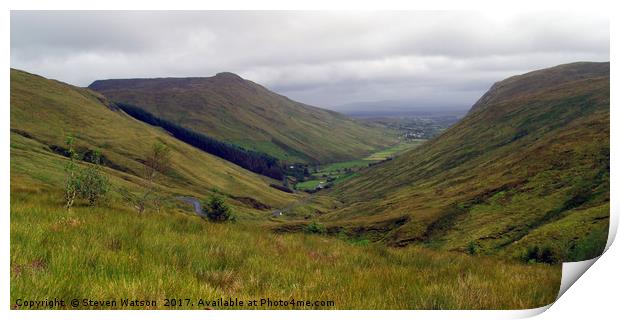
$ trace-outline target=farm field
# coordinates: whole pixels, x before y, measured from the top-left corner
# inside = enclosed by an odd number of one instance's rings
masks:
[[[329,183],[333,185],[344,181],[354,176],[357,171],[368,167],[373,164],[390,159],[406,151],[416,148],[427,140],[421,139],[416,140],[403,142],[396,145],[377,152],[362,159],[349,161],[339,162],[318,166],[318,170],[310,168],[310,175],[309,180],[297,183],[294,187],[298,190],[307,191],[314,191],[320,183],[324,184]]]
[[[321,183],[325,183],[326,180],[310,180],[302,182],[296,184],[295,187],[298,190],[306,191],[307,190],[313,190],[317,188]]]
[[[422,139],[411,140],[406,142],[402,142],[397,145],[381,151],[376,152],[369,156],[364,158],[363,160],[368,161],[382,161],[395,156],[399,154],[417,147],[428,140]]]

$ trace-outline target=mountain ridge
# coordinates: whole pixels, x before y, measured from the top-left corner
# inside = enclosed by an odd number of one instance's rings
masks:
[[[397,140],[379,128],[358,122],[334,111],[323,109],[294,101],[284,96],[269,90],[261,85],[228,72],[223,72],[211,77],[117,79],[97,80],[88,87],[105,95],[113,101],[135,105],[159,117],[213,137],[274,156],[289,162],[321,163],[342,161],[362,157],[382,148],[395,144]]]
[[[470,111],[475,111],[489,104],[501,102],[497,99],[506,99],[517,93],[521,94],[532,93],[563,83],[594,77],[600,76],[602,71],[609,73],[609,62],[575,62],[559,65],[554,67],[537,70],[518,75],[512,76],[503,80],[494,83],[488,91],[471,107]],[[537,83],[536,87],[529,87],[529,83]]]

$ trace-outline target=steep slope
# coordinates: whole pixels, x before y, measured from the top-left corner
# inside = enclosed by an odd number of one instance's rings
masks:
[[[30,182],[57,189],[62,186],[64,157],[60,154],[68,134],[74,134],[78,149],[83,152],[101,150],[104,161],[116,183],[127,183],[135,189],[139,185],[144,155],[153,143],[159,140],[172,150],[172,169],[162,183],[162,188],[173,194],[186,194],[204,198],[215,190],[230,196],[230,202],[243,212],[258,213],[251,204],[261,203],[271,207],[279,207],[293,200],[293,196],[269,187],[272,180],[248,171],[231,163],[201,151],[174,138],[161,129],[147,125],[128,116],[100,95],[89,90],[75,87],[21,71],[11,69],[11,178],[15,187],[25,186]]]
[[[215,76],[204,78],[174,78],[97,80],[88,87],[115,101],[135,105],[157,116],[201,133],[251,149],[263,152],[290,162],[333,162],[359,158],[396,142],[393,138],[378,129],[357,122],[341,114],[296,102],[272,92],[261,86],[231,73],[220,73]]]
[[[418,243],[449,250],[505,254],[526,259],[535,258],[540,250],[546,251],[544,260],[555,261],[588,258],[600,253],[607,237],[609,208],[609,63],[576,63],[537,71],[498,82],[472,109],[464,119],[441,135],[416,149],[390,161],[369,169],[331,191],[331,195],[341,201],[339,208],[319,217],[332,231],[382,239],[392,245]]]

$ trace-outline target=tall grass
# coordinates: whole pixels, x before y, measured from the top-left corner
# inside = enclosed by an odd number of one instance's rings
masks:
[[[337,239],[308,234],[274,234],[253,224],[215,224],[207,222],[180,209],[169,209],[165,212],[139,216],[113,201],[106,207],[92,208],[79,204],[70,211],[62,209],[61,194],[42,190],[20,188],[11,194],[11,305],[16,299],[77,298],[109,299],[127,298],[160,300],[167,298],[215,299],[220,298],[258,299],[262,298],[283,299],[334,300],[336,309],[493,309],[538,307],[552,302],[556,296],[561,275],[559,267],[508,263],[485,257],[470,257],[464,254],[434,251],[417,247],[398,249],[372,244],[361,246]]]

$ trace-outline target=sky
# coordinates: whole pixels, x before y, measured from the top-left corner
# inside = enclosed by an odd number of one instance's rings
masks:
[[[219,72],[232,72],[300,102],[341,111],[353,108],[386,108],[389,103],[405,109],[428,108],[434,109],[468,108],[495,82],[516,74],[576,61],[609,61],[609,18],[600,14],[577,12],[528,12],[404,11],[323,12],[157,11],[11,11],[11,67],[80,86],[87,86],[96,79],[165,77],[212,76]]]

